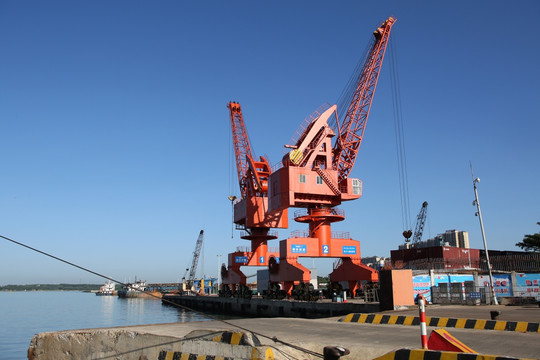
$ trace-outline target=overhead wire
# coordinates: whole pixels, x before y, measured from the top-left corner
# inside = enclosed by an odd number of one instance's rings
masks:
[[[212,320],[221,322],[225,324],[236,328],[276,342],[305,353],[316,357],[323,358],[323,355],[313,351],[293,344],[279,339],[276,336],[272,337],[249,329],[226,320],[217,318],[210,315],[160,297],[150,292],[146,292],[140,289],[134,288],[136,290],[150,296],[161,300],[167,304],[193,312]],[[58,257],[10,238],[6,236],[0,235],[0,237],[10,242],[46,256],[97,276],[119,284],[127,288],[129,285],[113,278],[89,269]]]

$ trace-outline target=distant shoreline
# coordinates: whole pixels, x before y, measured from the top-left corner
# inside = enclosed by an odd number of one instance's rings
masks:
[[[95,291],[99,290],[102,284],[32,284],[28,285],[12,285],[0,286],[0,291],[16,291],[20,292],[31,291]]]

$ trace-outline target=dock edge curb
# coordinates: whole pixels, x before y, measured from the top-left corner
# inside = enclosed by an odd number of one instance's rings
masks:
[[[486,330],[492,330],[540,333],[540,323],[534,323],[524,322],[477,319],[444,318],[434,317],[426,317],[426,325],[433,327],[442,327],[463,329]],[[380,324],[414,326],[421,324],[418,316],[389,315],[357,313],[351,313],[338,321],[344,322],[374,324]]]

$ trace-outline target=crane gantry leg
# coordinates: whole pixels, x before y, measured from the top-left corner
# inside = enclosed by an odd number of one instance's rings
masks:
[[[242,236],[243,239],[251,241],[251,249],[246,249],[238,248],[236,252],[228,254],[228,267],[222,270],[222,284],[226,286],[230,286],[231,290],[230,295],[235,295],[238,288],[247,286],[247,276],[239,269],[243,266],[268,266],[271,257],[279,257],[278,252],[269,252],[267,242],[273,239],[277,239],[277,235],[271,233],[269,228],[252,228],[250,232]]]

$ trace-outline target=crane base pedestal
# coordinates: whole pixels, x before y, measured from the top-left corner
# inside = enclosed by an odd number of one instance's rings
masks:
[[[263,244],[259,244],[256,251],[237,251],[228,255],[228,269],[222,270],[222,283],[228,285],[233,285],[233,289],[236,284],[246,285],[247,279],[245,275],[239,268],[243,266],[268,266],[270,257],[279,257],[278,253],[267,251],[266,240],[262,240]]]
[[[349,290],[352,297],[354,297],[358,289],[360,288],[359,281],[363,281],[378,282],[379,278],[377,270],[374,269],[360,262],[360,259],[342,258],[342,264],[335,269],[329,276],[330,280],[333,282],[347,281],[349,286]]]
[[[310,282],[311,278],[311,271],[302,265],[296,260],[299,258],[291,257],[293,258],[282,259],[278,265],[274,268],[278,272],[272,273],[273,270],[270,271],[270,282],[281,282],[283,285],[283,289],[289,297],[291,295],[293,287],[298,284],[302,282]]]
[[[352,239],[332,238],[330,242],[322,244],[319,238],[299,238],[290,238],[280,241],[280,264],[270,265],[270,281],[282,283],[283,289],[290,296],[294,285],[311,281],[311,271],[298,262],[298,257],[319,258],[341,258],[343,263],[330,274],[330,278],[332,282],[336,282],[347,281],[352,296],[354,296],[359,288],[359,281],[364,280],[374,282],[378,282],[378,272],[374,269],[367,266],[361,262],[360,253],[360,242]]]
[[[227,285],[232,285],[232,290],[234,291],[235,290],[237,285],[239,284],[243,284],[245,285],[247,280],[245,274],[238,268],[229,268],[225,274],[222,273],[222,284]]]

